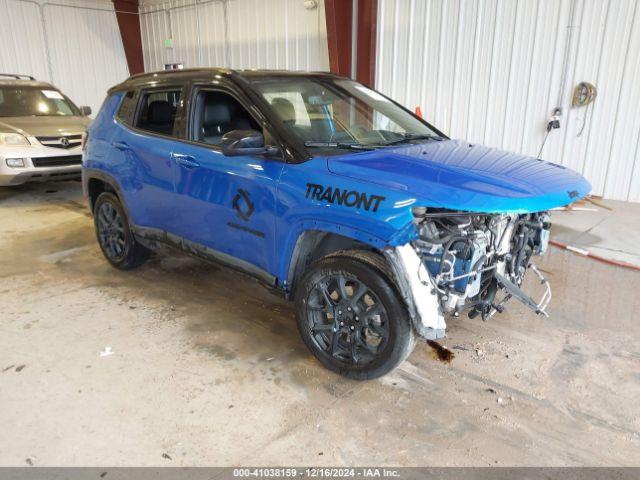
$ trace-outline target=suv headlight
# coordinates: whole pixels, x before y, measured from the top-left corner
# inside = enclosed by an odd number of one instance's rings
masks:
[[[23,135],[16,133],[0,133],[0,145],[14,146],[31,145],[27,138]]]

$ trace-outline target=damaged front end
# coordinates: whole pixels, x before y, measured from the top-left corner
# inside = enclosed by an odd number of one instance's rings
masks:
[[[465,311],[472,318],[479,316],[486,320],[503,311],[507,301],[516,298],[536,313],[547,316],[546,309],[551,298],[549,284],[532,262],[532,256],[544,253],[548,247],[550,224],[548,212],[521,214],[483,214],[414,207],[414,225],[418,233],[417,238],[406,244],[387,249],[385,253],[394,270],[418,333],[428,339],[444,338],[446,326],[444,316],[448,314],[456,316]],[[546,287],[544,295],[536,302],[520,288],[525,274],[530,267]]]

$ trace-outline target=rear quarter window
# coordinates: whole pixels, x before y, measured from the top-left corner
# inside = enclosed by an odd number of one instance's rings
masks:
[[[136,91],[128,91],[124,96],[117,111],[116,118],[127,125],[132,126],[136,108]]]

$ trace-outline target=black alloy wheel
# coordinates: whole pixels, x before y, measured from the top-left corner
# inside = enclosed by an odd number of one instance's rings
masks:
[[[94,221],[97,239],[105,258],[115,267],[124,270],[136,267],[144,263],[150,257],[150,251],[136,240],[131,231],[126,213],[117,196],[110,192],[103,192],[97,199],[94,206]]]
[[[109,260],[116,262],[121,259],[125,253],[125,237],[123,220],[118,212],[110,202],[103,202],[97,212],[96,223],[100,244],[103,248]]]
[[[396,288],[382,258],[370,252],[353,251],[325,257],[314,264],[296,289],[296,314],[300,333],[307,346],[324,366],[345,376],[356,379],[366,379],[378,377],[390,371],[407,357],[413,348],[414,342],[413,332],[404,303],[400,299]]]
[[[328,275],[320,279],[309,293],[307,299],[308,321],[311,337],[317,348],[321,349],[341,363],[366,365],[372,362],[389,340],[388,314],[382,303],[374,292],[362,281],[347,273],[341,273],[334,275]]]

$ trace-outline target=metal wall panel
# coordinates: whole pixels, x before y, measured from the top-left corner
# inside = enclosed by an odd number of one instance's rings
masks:
[[[49,1],[0,0],[0,8],[4,15],[0,16],[0,41],[11,48],[0,48],[0,71],[4,72],[28,74],[45,81],[50,81],[63,91],[78,105],[90,105],[95,112],[100,106],[108,88],[128,77],[128,69],[112,1],[93,2],[81,0]]]
[[[141,22],[145,69],[149,71],[161,69],[165,63],[183,63],[185,67],[210,66],[237,68],[278,68],[294,70],[327,70],[329,65],[323,2],[319,2],[318,7],[310,10],[306,9],[302,0],[200,0],[175,0],[165,3],[155,1],[147,2],[141,7]],[[172,37],[172,46],[167,48],[164,41]]]
[[[544,138],[547,123],[556,105],[562,107],[561,129],[550,132],[541,157],[583,172],[593,185],[593,193],[620,200],[640,201],[640,32],[640,0],[379,0],[378,55],[376,69],[376,86],[411,109],[420,106],[425,118],[452,136],[537,156]],[[592,83],[599,89],[596,101],[588,107],[571,108],[572,88],[583,80]]]
[[[41,20],[40,7],[37,3],[24,2],[13,0],[0,0],[0,9],[3,13],[0,17],[0,41],[3,46],[0,50],[0,73],[21,73],[48,80],[50,78],[48,69],[43,27]]]

